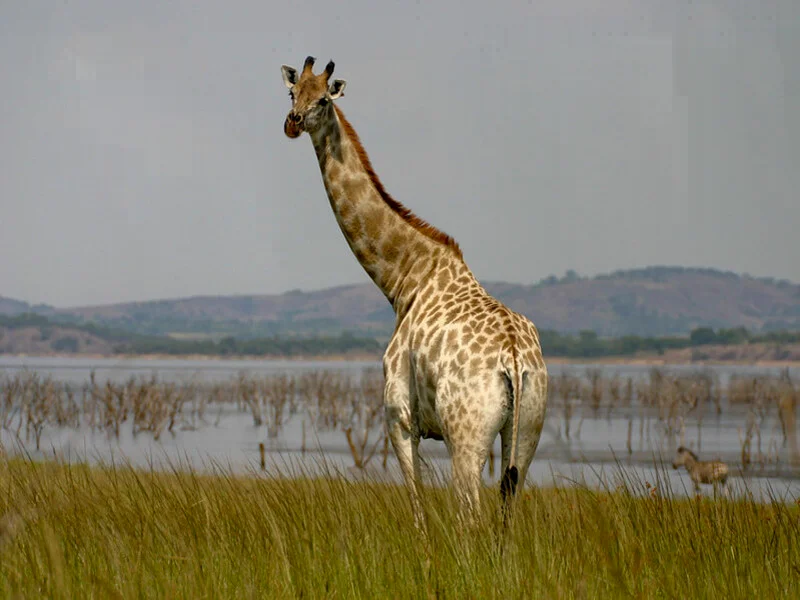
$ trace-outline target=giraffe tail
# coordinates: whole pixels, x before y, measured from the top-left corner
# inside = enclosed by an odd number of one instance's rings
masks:
[[[512,365],[506,367],[504,374],[509,381],[511,394],[510,400],[512,407],[512,415],[513,419],[511,449],[509,463],[503,474],[501,482],[501,496],[505,505],[509,497],[515,494],[519,478],[519,472],[516,465],[519,428],[520,402],[523,389],[523,371],[517,356],[516,349],[512,345],[511,352]]]

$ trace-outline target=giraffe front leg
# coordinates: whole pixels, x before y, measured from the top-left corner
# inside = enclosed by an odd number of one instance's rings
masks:
[[[384,396],[388,434],[398,461],[410,499],[415,525],[423,534],[427,531],[422,506],[420,499],[421,473],[419,455],[419,447],[420,439],[410,405],[408,391],[404,394],[402,390],[408,390],[407,386],[397,385],[387,378]]]
[[[420,478],[419,455],[418,449],[419,439],[414,437],[400,422],[396,421],[388,423],[388,429],[393,448],[399,463],[406,487],[407,487],[411,503],[415,526],[420,530],[425,531],[424,514],[420,499]]]

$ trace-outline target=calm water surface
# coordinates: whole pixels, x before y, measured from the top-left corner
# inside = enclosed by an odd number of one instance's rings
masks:
[[[338,473],[348,477],[362,477],[365,472],[354,469],[344,434],[338,431],[316,431],[299,417],[292,417],[275,439],[268,439],[265,427],[255,427],[251,416],[229,406],[209,408],[204,426],[185,428],[172,435],[164,431],[159,440],[144,432],[134,436],[130,426],[122,429],[119,439],[90,429],[45,429],[39,451],[9,430],[0,430],[0,441],[9,452],[24,452],[35,458],[50,456],[97,462],[117,461],[158,468],[224,469],[239,472],[258,472],[260,442],[268,446],[268,472]],[[594,413],[579,410],[569,418],[571,435],[567,439],[563,407],[551,406],[537,454],[527,480],[542,485],[571,485],[574,481],[595,487],[614,487],[621,475],[669,486],[677,493],[686,493],[691,486],[686,472],[668,469],[677,439],[663,431],[663,424],[639,407]],[[66,358],[0,357],[0,373],[10,376],[28,370],[76,385],[87,382],[92,371],[100,384],[154,375],[164,382],[225,382],[245,372],[251,376],[329,370],[357,375],[369,368],[381,369],[379,361],[304,361]],[[729,407],[719,416],[706,409],[702,422],[688,417],[681,442],[700,450],[701,458],[721,458],[730,464],[735,494],[745,489],[762,498],[771,495],[792,499],[800,497],[800,474],[788,467],[779,423],[775,417],[760,422],[762,452],[779,458],[741,473],[741,432],[746,414],[740,407]],[[549,365],[551,376],[566,372],[581,376],[589,368],[599,368],[605,376],[647,378],[652,367],[643,365],[569,365]],[[702,367],[682,365],[663,368],[669,372],[684,374],[710,370],[725,383],[731,375],[779,375],[783,369],[751,366],[722,366]],[[445,480],[450,469],[444,444],[424,439],[421,450],[429,477]],[[366,471],[369,476],[399,480],[396,462],[391,454],[385,471],[377,455]],[[791,368],[788,373],[796,382],[800,376],[800,368]],[[486,482],[493,481],[487,466]],[[305,453],[301,440],[306,432]],[[499,439],[494,450],[499,458]],[[375,440],[380,433],[370,433]],[[629,429],[632,433],[628,448]]]

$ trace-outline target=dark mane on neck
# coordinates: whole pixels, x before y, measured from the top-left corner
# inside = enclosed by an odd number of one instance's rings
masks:
[[[678,450],[679,453],[685,453],[691,456],[695,461],[699,460],[698,456],[692,451],[689,449],[685,447],[681,446]]]
[[[462,253],[458,244],[453,238],[417,216],[409,209],[399,202],[392,198],[383,186],[372,166],[368,156],[355,130],[338,107],[334,104],[335,110],[343,130],[352,143],[361,162],[374,187],[384,202],[408,224],[429,238],[454,250],[458,256],[462,258]]]

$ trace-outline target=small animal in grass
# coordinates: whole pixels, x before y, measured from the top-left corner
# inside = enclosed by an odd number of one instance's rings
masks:
[[[682,446],[678,448],[676,457],[672,465],[675,470],[684,465],[694,485],[696,493],[700,491],[700,483],[713,485],[716,491],[718,486],[722,486],[727,492],[727,481],[729,470],[728,466],[724,462],[718,461],[700,461],[697,455],[687,448]]]

